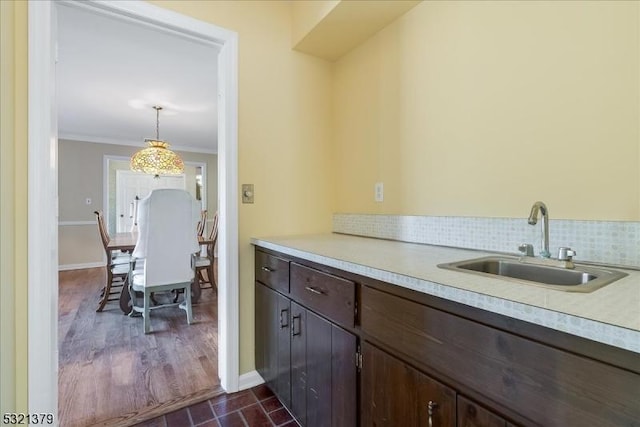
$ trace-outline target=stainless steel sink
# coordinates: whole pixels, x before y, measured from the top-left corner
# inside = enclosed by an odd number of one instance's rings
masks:
[[[437,265],[441,268],[491,277],[499,277],[508,280],[524,284],[539,286],[570,292],[591,292],[626,276],[628,273],[601,268],[578,266],[571,269],[541,264],[537,262],[545,262],[534,259],[524,260],[515,257],[499,256],[486,257]]]

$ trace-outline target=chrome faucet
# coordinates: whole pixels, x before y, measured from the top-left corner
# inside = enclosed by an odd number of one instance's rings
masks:
[[[549,237],[548,210],[545,204],[540,201],[536,201],[532,207],[528,220],[528,224],[532,225],[536,225],[538,220],[538,212],[540,212],[542,216],[543,238],[543,248],[539,255],[544,258],[550,258],[549,245]]]

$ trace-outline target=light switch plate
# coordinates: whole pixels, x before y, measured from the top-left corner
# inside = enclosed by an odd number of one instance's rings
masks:
[[[247,203],[251,204],[254,203],[254,185],[252,184],[242,184],[242,203]]]

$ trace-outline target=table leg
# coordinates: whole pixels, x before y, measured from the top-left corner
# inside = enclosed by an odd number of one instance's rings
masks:
[[[192,298],[191,296],[192,303],[197,303],[201,295],[201,290],[200,286],[199,281],[196,274],[196,276],[194,279],[191,284]]]
[[[119,300],[119,304],[121,309],[126,316],[131,312],[131,305],[132,305],[128,287],[128,280],[125,280],[125,283],[123,284]]]

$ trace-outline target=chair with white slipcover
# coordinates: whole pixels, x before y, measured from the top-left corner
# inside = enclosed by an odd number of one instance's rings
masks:
[[[188,324],[192,324],[191,286],[194,276],[193,256],[200,250],[197,235],[197,225],[200,215],[200,205],[187,191],[176,189],[156,189],[138,203],[138,234],[136,246],[132,254],[132,260],[145,259],[144,266],[140,269],[130,269],[129,288],[132,304],[132,313],[142,313],[145,333],[150,332],[150,310],[178,305],[182,309],[186,311]],[[151,306],[151,294],[164,291],[184,290],[184,303],[170,303]],[[137,305],[136,291],[143,293],[143,306]]]

